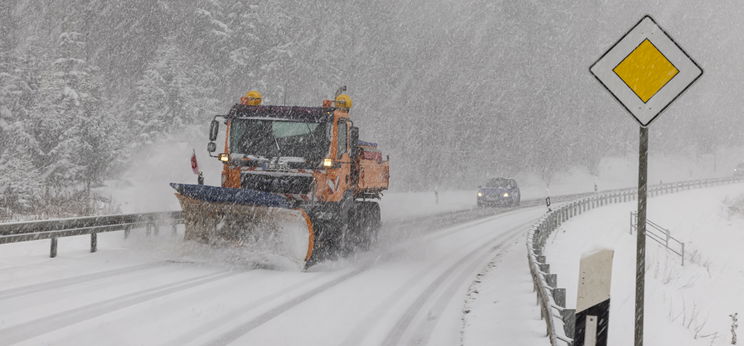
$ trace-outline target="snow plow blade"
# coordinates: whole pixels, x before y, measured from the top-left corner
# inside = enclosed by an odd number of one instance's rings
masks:
[[[185,239],[214,245],[243,246],[260,253],[284,257],[305,268],[313,258],[314,239],[313,225],[308,215],[303,209],[293,208],[291,203],[284,196],[255,190],[217,187],[213,186],[171,183],[170,185],[179,193],[175,194],[181,205],[186,228]]]

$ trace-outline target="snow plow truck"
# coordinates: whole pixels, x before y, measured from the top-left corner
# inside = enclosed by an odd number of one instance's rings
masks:
[[[339,91],[334,100],[324,100],[321,107],[307,107],[262,105],[262,95],[256,91],[250,91],[225,115],[216,115],[212,121],[209,132],[208,153],[223,163],[221,187],[196,184],[171,184],[181,205],[185,222],[185,239],[216,245],[237,245],[284,257],[306,268],[319,261],[348,254],[357,249],[367,249],[376,239],[381,223],[379,200],[389,184],[389,157],[384,159],[376,144],[359,140],[359,130],[350,118],[351,98]],[[215,155],[220,122],[226,126],[224,152]]]

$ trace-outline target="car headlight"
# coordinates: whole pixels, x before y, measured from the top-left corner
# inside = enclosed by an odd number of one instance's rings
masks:
[[[503,197],[509,197],[510,196],[508,192],[504,192],[506,193],[503,193]]]
[[[483,197],[483,192],[477,192],[477,196],[479,197]]]

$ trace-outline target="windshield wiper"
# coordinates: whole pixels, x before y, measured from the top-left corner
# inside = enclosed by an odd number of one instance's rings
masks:
[[[278,141],[276,137],[274,137],[274,141],[277,149],[277,156],[281,157],[282,155],[281,149],[278,143]]]

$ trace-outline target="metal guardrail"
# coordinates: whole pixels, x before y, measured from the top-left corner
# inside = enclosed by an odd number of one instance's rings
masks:
[[[550,211],[534,225],[527,235],[528,262],[533,281],[534,288],[541,311],[541,318],[545,320],[546,326],[546,335],[549,339],[552,346],[567,345],[573,345],[575,318],[575,309],[569,309],[565,307],[566,297],[566,289],[557,287],[557,274],[550,274],[550,266],[543,253],[547,239],[562,224],[571,218],[590,210],[610,204],[628,202],[637,199],[637,188],[632,188],[598,192],[566,203],[554,210]],[[703,188],[727,184],[738,183],[744,181],[741,177],[732,177],[687,181],[662,184],[649,187],[648,192],[649,197],[678,192],[696,188]]]
[[[680,256],[681,260],[681,265],[684,266],[685,244],[681,241],[671,235],[671,231],[648,219],[647,220],[646,237],[665,247],[666,250]],[[631,212],[630,227],[630,234],[632,235],[634,229],[637,230],[637,212]]]
[[[50,257],[57,257],[58,238],[83,235],[91,235],[91,252],[97,252],[97,233],[124,231],[125,239],[133,229],[144,228],[148,235],[153,232],[157,234],[160,226],[171,226],[172,230],[176,232],[176,225],[184,223],[180,210],[171,212],[160,212],[136,214],[127,214],[103,216],[57,219],[38,221],[7,223],[0,224],[0,244],[13,243],[47,239],[51,239],[50,252]]]
[[[97,251],[97,233],[124,231],[124,238],[128,237],[132,229],[144,228],[147,234],[158,233],[160,226],[170,226],[176,232],[176,226],[184,223],[181,211],[170,211],[168,212],[159,212],[83,217],[11,223],[0,223],[0,244],[14,243],[47,239],[51,239],[50,250],[50,257],[56,257],[58,246],[58,238],[83,235],[91,235],[90,247],[92,253]],[[490,211],[486,209],[471,209],[445,213],[441,218],[450,222],[466,218],[479,217],[491,215]],[[574,199],[587,194],[574,194],[555,197],[557,201]],[[523,201],[523,205],[538,205],[543,200],[537,199]],[[413,221],[408,223],[417,223],[418,219]],[[432,217],[427,215],[426,220]]]

